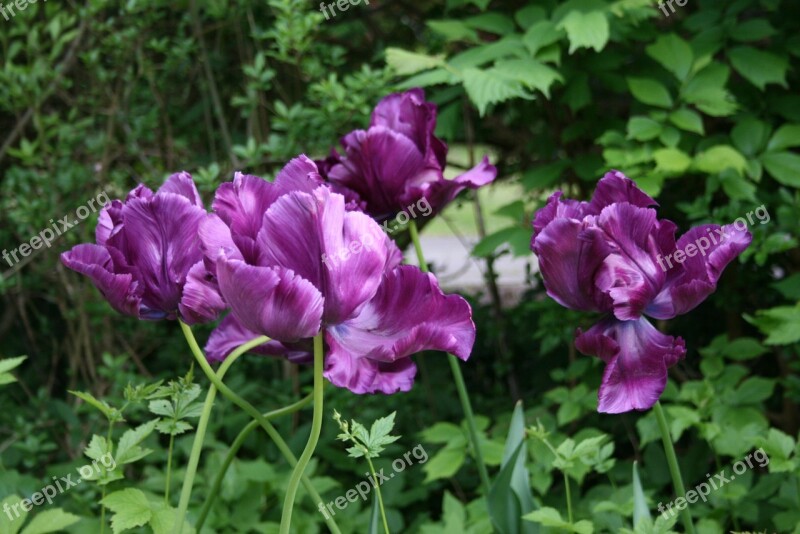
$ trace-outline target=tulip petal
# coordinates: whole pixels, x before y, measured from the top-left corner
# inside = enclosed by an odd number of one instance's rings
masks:
[[[589,213],[598,214],[606,207],[616,203],[629,203],[635,206],[645,208],[658,206],[658,203],[648,195],[639,189],[635,182],[629,179],[620,171],[612,170],[604,175],[598,183],[591,201],[588,206]]]
[[[631,321],[603,320],[584,333],[579,330],[575,342],[576,348],[584,354],[597,356],[607,362],[598,395],[598,411],[602,413],[621,413],[633,410],[645,410],[651,408],[662,394],[667,382],[667,369],[685,357],[685,344],[682,338],[676,338],[660,333],[645,318]]]
[[[157,309],[172,313],[177,312],[183,284],[190,268],[203,258],[197,231],[200,221],[207,215],[204,210],[190,203],[187,198],[173,193],[160,193],[148,199],[139,198],[128,201],[122,209],[125,234],[124,257],[135,260],[144,289],[143,299]]]
[[[363,358],[354,357],[345,351],[338,350],[326,355],[324,376],[335,386],[348,389],[352,392],[358,394],[376,393],[391,394],[408,391],[412,388],[417,369],[411,358],[403,358],[394,362],[385,362]]]
[[[217,190],[212,205],[214,211],[231,229],[234,234],[241,234],[254,240],[260,229],[264,213],[280,195],[276,187],[262,178],[237,172],[234,176],[233,182],[227,182],[220,185]]]
[[[745,229],[737,229],[735,225],[703,225],[691,229],[678,240],[674,250],[685,253],[685,261],[679,264],[674,258],[674,252],[661,261],[667,269],[667,279],[663,288],[646,310],[646,314],[659,319],[668,319],[688,312],[697,306],[716,290],[717,283],[727,265],[747,248],[752,240],[752,235]],[[692,257],[688,254],[693,251]]]
[[[461,296],[443,294],[433,275],[421,272],[417,267],[405,265],[399,267],[387,274],[375,297],[353,319],[327,329],[327,338],[330,349],[326,376],[359,393],[372,391],[362,389],[365,383],[378,384],[382,367],[369,362],[399,362],[411,355],[426,350],[437,350],[449,352],[464,360],[468,359],[475,339],[475,327],[471,317],[471,308]],[[404,367],[404,373],[410,371]],[[373,372],[379,373],[375,378]]]
[[[183,321],[190,325],[212,321],[216,319],[227,307],[219,292],[219,288],[215,276],[207,270],[203,261],[199,261],[189,270],[179,306],[179,310]]]
[[[265,213],[263,227],[258,237],[261,250],[260,265],[278,265],[291,269],[323,291],[325,302],[325,324],[337,324],[346,319],[375,294],[388,259],[386,237],[379,225],[362,212],[346,212],[343,197],[323,186],[314,191],[313,195],[296,192],[284,195]]]
[[[239,322],[246,328],[277,340],[290,342],[316,335],[320,331],[323,308],[323,297],[314,285],[292,271],[281,267],[264,267],[248,265],[240,260],[228,259],[222,254],[217,263],[217,275],[221,293]]]
[[[206,345],[204,351],[208,360],[212,362],[221,362],[231,353],[240,346],[253,340],[261,335],[247,329],[238,322],[233,314],[228,314],[212,332]],[[271,356],[284,356],[292,360],[308,360],[310,355],[307,351],[296,351],[277,341],[271,340],[266,343],[253,348],[249,353]]]
[[[90,278],[94,284],[114,309],[123,314],[139,317],[139,313],[142,299],[142,288],[135,280],[132,274],[127,273],[121,274],[116,273],[110,254],[104,247],[92,244],[81,244],[68,251],[61,254],[60,259],[65,266]]]
[[[293,159],[285,166],[281,170],[276,177],[274,184],[279,194],[282,195],[293,191],[312,192],[323,183],[316,164],[304,154]]]
[[[183,171],[182,172],[171,175],[159,189],[157,194],[166,193],[172,193],[180,195],[186,198],[191,203],[196,206],[204,209],[204,205],[190,173]]]
[[[437,180],[429,182],[427,190],[424,194],[432,205],[434,212],[439,212],[448,204],[455,199],[458,194],[466,188],[477,189],[492,182],[497,177],[497,170],[495,166],[490,163],[488,157],[485,155],[481,162],[473,168],[451,180],[445,179],[442,175]]]

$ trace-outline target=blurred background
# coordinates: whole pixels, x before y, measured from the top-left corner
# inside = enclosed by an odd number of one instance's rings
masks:
[[[437,134],[450,145],[448,176],[457,175],[487,153],[500,172],[494,185],[463,196],[423,229],[423,244],[446,289],[464,293],[472,302],[479,336],[472,357],[463,367],[482,430],[487,461],[497,470],[514,403],[522,400],[528,424],[547,427],[552,443],[608,435],[608,443],[568,467],[578,517],[592,518],[597,532],[618,532],[632,516],[631,465],[636,459],[651,504],[671,500],[668,475],[652,413],[596,414],[602,361],[577,353],[572,342],[576,327],[587,327],[597,319],[563,309],[545,296],[530,247],[532,213],[558,188],[571,198],[587,198],[605,171],[619,168],[660,202],[659,216],[677,221],[681,232],[700,223],[726,224],[763,205],[771,217],[752,224],[753,244],[724,274],[717,293],[692,313],[658,326],[686,339],[687,358],[674,368],[665,396],[688,487],[762,446],[773,460],[692,509],[706,533],[756,528],[789,533],[800,523],[799,469],[800,230],[800,4],[792,0],[690,0],[683,6],[640,0],[374,0],[349,4],[327,20],[317,3],[305,0],[73,1],[21,2],[0,19],[0,249],[11,251],[104,192],[118,199],[140,182],[156,189],[171,172],[189,171],[209,204],[215,188],[239,170],[268,178],[300,152],[321,159],[349,130],[367,127],[372,107],[389,92],[420,86],[439,107]],[[68,391],[85,391],[115,407],[126,405],[125,386],[183,377],[193,362],[175,322],[145,323],[115,314],[88,280],[59,264],[58,253],[93,238],[95,213],[19,262],[0,260],[0,358],[29,356],[14,373],[19,381],[0,386],[0,497],[34,493],[48,480],[87,462],[82,453],[94,434],[106,433],[106,416]],[[399,440],[386,454],[387,461],[421,443],[431,458],[386,485],[384,492],[393,532],[491,532],[479,495],[478,474],[466,443],[460,405],[443,353],[419,356],[420,373],[413,392],[392,396],[360,396],[328,388],[328,407],[365,423],[396,410]],[[270,532],[276,523],[289,468],[265,436],[252,434],[226,477],[205,532]],[[277,360],[245,357],[226,381],[262,410],[298,400],[309,382],[306,370]],[[362,477],[364,468],[349,460],[328,417],[312,471],[319,492],[336,498]],[[195,518],[228,445],[249,419],[229,405],[215,411],[190,514]],[[536,503],[564,510],[564,484],[547,446],[531,436],[526,459]],[[156,492],[163,488],[169,436],[152,434],[147,442],[150,453],[124,471],[125,479],[111,483]],[[82,518],[69,532],[97,532],[101,486],[87,484],[60,495],[55,505]],[[365,532],[371,504],[355,503],[340,513],[344,532]],[[305,414],[278,423],[296,452],[303,447],[310,418]],[[173,493],[177,496],[192,432],[176,437]],[[304,498],[297,532],[325,531],[315,504]],[[117,432],[147,420],[146,406],[131,406]]]

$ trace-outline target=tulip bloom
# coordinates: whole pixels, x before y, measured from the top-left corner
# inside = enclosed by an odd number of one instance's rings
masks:
[[[439,212],[465,188],[475,189],[493,181],[497,171],[485,156],[477,166],[452,180],[445,179],[443,173],[446,163],[447,145],[434,135],[437,111],[435,104],[425,101],[424,91],[418,88],[402,93],[392,94],[382,99],[373,111],[369,129],[353,131],[342,138],[343,156],[334,149],[329,158],[319,164],[326,179],[351,202],[362,205],[363,211],[380,221],[393,216],[408,206],[424,198],[431,204],[434,212]]]
[[[677,226],[671,221],[657,219],[654,207],[657,203],[620,172],[611,171],[601,179],[590,203],[561,199],[562,193],[556,192],[536,214],[533,222],[534,234],[531,245],[539,260],[540,269],[548,295],[567,308],[610,314],[586,332],[577,331],[576,348],[585,354],[598,356],[607,363],[599,393],[599,411],[610,413],[649,409],[658,399],[666,386],[667,369],[685,356],[684,340],[660,333],[646,318],[667,319],[689,312],[715,291],[717,282],[726,266],[748,246],[752,238],[748,231],[734,226],[705,225],[693,228],[676,241]]]
[[[417,370],[409,356],[423,350],[445,350],[467,360],[474,342],[475,330],[469,305],[459,296],[442,294],[434,277],[412,266],[399,266],[401,254],[376,222],[362,212],[348,211],[345,197],[320,184],[316,165],[303,155],[288,164],[272,184],[254,176],[238,174],[232,183],[222,185],[217,192],[213,211],[199,226],[207,263],[212,265],[221,297],[233,312],[212,335],[206,350],[210,359],[221,360],[241,341],[265,334],[275,341],[260,348],[265,354],[283,353],[298,361],[307,356],[308,340],[324,329],[327,348],[324,374],[333,384],[361,393],[408,391]]]
[[[142,184],[131,191],[125,201],[114,200],[101,211],[96,229],[96,244],[81,244],[61,255],[61,260],[67,267],[89,277],[115,310],[121,313],[148,320],[174,319],[180,315],[185,284],[191,268],[203,259],[197,235],[200,222],[207,215],[201,199],[189,173],[182,172],[171,176],[155,194]]]

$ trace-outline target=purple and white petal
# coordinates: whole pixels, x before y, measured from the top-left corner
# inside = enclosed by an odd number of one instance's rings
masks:
[[[229,307],[221,296],[215,275],[208,271],[204,262],[200,260],[189,270],[179,306],[180,315],[184,322],[190,325],[209,322],[214,320]]]

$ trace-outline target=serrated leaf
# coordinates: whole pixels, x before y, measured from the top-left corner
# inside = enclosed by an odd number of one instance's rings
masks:
[[[115,410],[104,401],[98,400],[94,396],[87,392],[73,391],[69,391],[69,392],[100,411],[108,418],[111,419]]]
[[[565,30],[570,43],[569,54],[573,54],[577,50],[581,48],[592,48],[597,52],[602,51],[610,37],[610,26],[607,16],[601,11],[594,11],[584,12],[577,10],[572,10],[557,24],[557,28]]]
[[[523,37],[523,42],[529,51],[531,56],[535,56],[541,49],[556,42],[565,35],[563,31],[557,28],[553,22],[546,20],[542,20],[530,26]]]
[[[390,47],[386,49],[386,64],[399,75],[409,75],[444,65],[445,56],[441,55],[434,56],[407,51],[399,48]]]
[[[504,78],[521,82],[529,88],[540,90],[549,100],[550,96],[550,86],[556,81],[564,81],[563,76],[556,70],[534,59],[511,59],[513,60],[498,61],[494,67],[495,71],[501,74]]]
[[[128,488],[108,494],[101,502],[105,506],[114,514],[111,520],[112,529],[115,534],[137,527],[142,526],[150,521],[152,517],[151,505],[144,493],[140,490],[133,488]]]
[[[98,460],[110,452],[110,445],[106,438],[96,434],[92,436],[89,444],[83,453],[91,459]]]
[[[134,462],[152,452],[147,449],[143,449],[138,445],[151,434],[155,428],[157,421],[152,420],[133,429],[127,430],[121,437],[118,443],[116,455],[116,461],[120,464],[125,464]]]
[[[483,70],[471,68],[462,71],[464,87],[470,99],[477,107],[482,118],[489,105],[506,101],[512,98],[531,98],[520,81],[509,79],[495,69]]]

